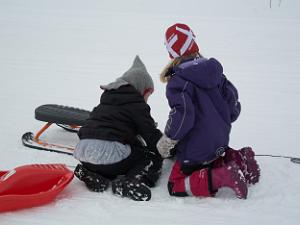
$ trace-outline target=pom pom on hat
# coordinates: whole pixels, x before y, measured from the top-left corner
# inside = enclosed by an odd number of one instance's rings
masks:
[[[177,23],[168,28],[165,34],[165,44],[167,49],[169,53],[170,58],[175,58],[183,56],[187,56],[191,54],[199,52],[199,49],[197,44],[195,41],[195,36],[193,32],[187,25],[183,24]]]

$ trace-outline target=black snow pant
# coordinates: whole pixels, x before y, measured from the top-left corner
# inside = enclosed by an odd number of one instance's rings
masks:
[[[131,154],[125,159],[119,162],[113,164],[103,165],[98,165],[82,162],[82,164],[85,168],[102,176],[111,180],[115,179],[118,175],[125,175],[129,179],[137,179],[143,182],[150,187],[153,187],[159,178],[161,173],[162,165],[163,160],[159,154],[154,152],[150,150],[145,147],[139,145],[131,146]]]

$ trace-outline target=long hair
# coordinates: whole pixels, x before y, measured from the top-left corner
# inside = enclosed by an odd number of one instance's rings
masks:
[[[160,75],[160,78],[161,82],[166,83],[169,81],[172,75],[170,72],[172,68],[178,65],[183,61],[190,59],[198,58],[202,58],[203,56],[199,53],[198,52],[187,56],[183,56],[175,58],[169,61],[169,63],[165,66]]]

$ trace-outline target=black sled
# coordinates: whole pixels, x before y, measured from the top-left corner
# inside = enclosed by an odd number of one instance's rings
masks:
[[[36,149],[68,154],[71,155],[73,154],[74,148],[73,146],[67,146],[48,142],[39,138],[53,123],[60,127],[68,131],[77,133],[79,129],[85,122],[88,117],[89,117],[90,111],[85,110],[77,108],[59,105],[53,104],[48,104],[39,106],[35,110],[35,118],[40,121],[47,122],[35,135],[31,132],[28,132],[22,135],[22,142],[24,146]]]

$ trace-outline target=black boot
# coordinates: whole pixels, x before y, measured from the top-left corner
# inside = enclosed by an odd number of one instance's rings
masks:
[[[108,188],[109,184],[109,179],[106,178],[85,168],[82,164],[78,164],[74,171],[74,175],[79,179],[84,182],[89,190],[96,192],[102,192],[106,190]]]
[[[112,189],[113,193],[119,195],[123,197],[127,197],[133,200],[138,201],[149,201],[151,198],[151,190],[142,182],[137,179],[132,178],[130,179],[126,177],[121,177],[123,178],[117,178],[116,180],[112,181]]]
[[[144,183],[149,187],[154,187],[158,180],[161,174],[162,168],[163,160],[160,155],[155,154],[151,152],[147,152],[145,158],[138,163],[137,162],[136,166],[129,170],[126,176],[129,178],[137,179]]]

